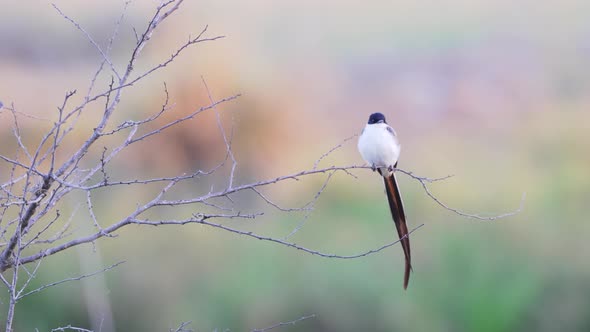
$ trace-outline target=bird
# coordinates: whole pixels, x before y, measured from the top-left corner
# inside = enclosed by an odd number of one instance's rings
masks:
[[[405,258],[405,270],[403,288],[407,289],[411,269],[410,240],[402,201],[398,185],[396,180],[395,173],[401,148],[398,138],[394,129],[387,124],[385,117],[382,113],[374,113],[369,116],[367,124],[362,131],[358,141],[358,149],[362,157],[369,165],[373,171],[378,171],[383,179],[390,209],[391,214],[398,234]]]

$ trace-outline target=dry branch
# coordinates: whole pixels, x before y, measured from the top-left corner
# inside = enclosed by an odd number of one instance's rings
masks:
[[[84,244],[94,244],[98,239],[116,237],[119,230],[130,225],[149,226],[199,224],[239,235],[280,245],[321,257],[335,259],[356,259],[380,252],[398,243],[398,240],[352,255],[325,253],[287,241],[289,237],[301,230],[318,200],[338,172],[356,179],[355,171],[368,171],[369,166],[359,165],[319,167],[325,159],[355,137],[349,137],[320,156],[309,169],[268,179],[236,184],[238,162],[232,149],[233,127],[227,131],[221,120],[220,107],[236,100],[240,93],[216,100],[203,77],[202,82],[208,98],[204,106],[196,107],[185,116],[175,118],[166,123],[157,125],[157,120],[172,109],[168,87],[163,83],[163,103],[146,117],[138,120],[126,120],[119,125],[113,124],[112,116],[118,109],[121,99],[134,85],[169,65],[190,48],[205,42],[218,40],[224,36],[207,37],[207,25],[194,37],[190,37],[173,51],[170,56],[141,73],[135,73],[134,68],[142,52],[162,22],[178,10],[183,0],[168,0],[160,3],[143,31],[136,34],[136,43],[120,71],[109,56],[112,47],[122,25],[129,2],[127,1],[106,46],[102,47],[81,25],[55,5],[55,10],[85,36],[101,56],[100,64],[93,73],[86,94],[77,105],[72,105],[77,90],[67,92],[57,109],[56,120],[35,144],[25,145],[20,117],[28,115],[16,111],[14,105],[3,109],[11,112],[15,151],[13,155],[0,155],[0,162],[8,166],[8,176],[0,186],[0,272],[12,271],[0,277],[9,294],[6,330],[11,331],[14,312],[17,302],[24,297],[66,282],[79,280],[113,269],[118,263],[97,272],[65,279],[30,290],[29,286],[47,257]],[[179,126],[206,111],[215,112],[217,126],[225,147],[225,157],[209,170],[198,170],[184,174],[158,177],[113,179],[108,170],[115,157],[126,152],[131,145],[144,143],[151,137],[165,134],[168,129]],[[116,190],[122,186],[142,187],[147,185],[158,186],[159,191],[144,203],[138,203],[133,211],[109,224],[94,212],[95,194],[98,190]],[[215,219],[221,221],[254,219],[264,215],[264,209],[274,209],[283,213],[304,213],[304,219],[284,239],[259,234],[211,221]],[[314,176],[324,176],[321,186],[310,194],[308,202],[296,207],[283,206],[261,191],[263,187],[302,180]],[[70,230],[76,211],[67,218],[60,213],[60,207],[68,196],[82,197],[93,229],[84,235]],[[74,150],[66,151],[63,143],[92,105],[101,105],[102,115],[86,138]],[[494,216],[485,216],[463,212],[444,203],[429,190],[430,183],[447,179],[422,177],[401,169],[396,170],[419,182],[427,196],[443,208],[460,216],[481,220],[494,220],[516,214],[522,209],[524,197],[518,210]],[[228,182],[204,194],[185,193],[181,198],[169,198],[171,192],[182,184],[197,181],[225,170],[229,167]],[[153,220],[145,216],[161,207],[172,207],[178,210],[188,204],[196,213],[184,219],[164,218]],[[246,213],[238,209],[234,199],[237,193],[252,193],[265,205],[260,210]],[[316,315],[309,315],[289,322],[276,324],[267,328],[254,330],[259,332],[297,323]],[[111,79],[109,85],[98,87],[99,78],[106,74],[105,66],[110,69]],[[102,146],[100,157],[93,156],[91,152],[100,148],[106,137],[118,142]],[[64,326],[53,331],[88,331],[83,328]],[[188,323],[183,323],[175,331],[185,331]],[[228,200],[227,206],[219,203],[219,199]],[[414,227],[410,234],[424,225]],[[24,264],[35,264],[33,268]]]

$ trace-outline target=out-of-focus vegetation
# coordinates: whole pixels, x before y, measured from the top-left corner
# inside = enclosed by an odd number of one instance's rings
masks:
[[[357,260],[330,260],[201,226],[141,228],[131,226],[114,239],[104,239],[96,244],[51,257],[42,264],[35,286],[98,269],[122,259],[128,262],[101,277],[54,287],[23,301],[16,314],[17,331],[45,330],[64,325],[90,326],[90,321],[112,314],[118,331],[162,331],[189,319],[198,331],[226,330],[243,331],[287,321],[312,313],[318,316],[281,331],[555,331],[589,331],[590,285],[588,204],[590,200],[590,25],[587,2],[538,3],[448,1],[438,5],[380,1],[362,5],[354,1],[281,1],[195,1],[187,4],[154,40],[139,66],[159,61],[204,25],[228,38],[196,49],[127,97],[116,114],[118,119],[134,119],[157,109],[163,100],[162,82],[166,80],[177,114],[183,114],[208,102],[201,80],[203,74],[216,97],[238,92],[245,93],[236,103],[222,107],[225,121],[234,125],[239,182],[246,182],[312,167],[318,157],[345,138],[361,130],[370,112],[384,112],[403,144],[400,167],[431,178],[454,173],[454,178],[432,185],[433,190],[446,204],[471,212],[497,214],[518,208],[522,192],[527,192],[523,211],[516,216],[492,222],[469,221],[441,208],[425,195],[418,182],[399,175],[410,225],[426,224],[412,235],[413,272],[407,292],[402,290],[403,256],[399,247]],[[0,22],[0,101],[21,111],[50,120],[66,89],[85,89],[100,59],[82,35],[45,3],[3,3]],[[352,254],[380,246],[396,237],[379,179],[368,171],[357,171],[358,178],[337,174],[302,229],[289,240],[320,251]],[[118,174],[162,175],[202,167],[224,153],[213,114],[207,114],[130,151],[117,165]],[[57,1],[58,5],[104,44],[122,7],[122,2],[112,1],[81,5],[78,1]],[[280,237],[288,234],[305,216],[271,212],[263,219],[248,222],[256,232]],[[310,199],[323,182],[319,179],[267,189],[286,206]],[[151,2],[131,3],[128,20],[114,49],[115,62],[133,38],[130,25],[140,27],[150,14]],[[105,194],[99,213],[107,224],[127,203],[145,200],[143,192],[126,192],[116,197]],[[325,161],[325,165],[361,163],[353,140]],[[34,142],[39,128],[52,123],[30,118],[22,132],[29,142]],[[10,141],[10,122],[0,113],[1,141]],[[80,139],[96,124],[80,123]],[[91,220],[78,220],[82,230]],[[4,154],[12,147],[1,145]]]

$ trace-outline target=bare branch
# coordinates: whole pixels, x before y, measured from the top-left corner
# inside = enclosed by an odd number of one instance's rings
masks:
[[[62,12],[60,8],[56,4],[52,3],[52,5],[55,9],[63,18],[67,20],[75,26],[79,31],[83,33],[88,40],[97,50],[103,58],[104,61],[109,64],[111,70],[117,77],[120,81],[121,78],[113,63],[110,60],[107,55],[102,49],[94,40],[91,36],[85,29],[81,27],[81,25],[71,18]]]
[[[36,240],[48,229],[58,220],[59,220],[61,216],[59,210],[57,210],[56,213],[55,217],[49,222],[45,225],[45,227],[40,230],[34,237],[22,246],[21,245],[21,249],[23,249],[27,247]]]
[[[235,171],[237,166],[237,162],[235,158],[234,154],[232,150],[231,143],[228,139],[226,132],[221,121],[220,115],[215,106],[212,106],[213,110],[215,111],[217,123],[219,129],[222,135],[222,137],[226,147],[226,151],[229,157],[231,158],[232,164],[229,178],[228,189],[231,189],[233,186]],[[203,76],[201,76],[202,82],[206,89],[209,100],[211,105],[216,105],[213,98],[209,88]]]
[[[132,121],[128,120],[122,123],[115,129],[109,132],[106,132],[101,135],[105,136],[112,135],[119,132],[124,129],[134,126],[139,126],[153,121],[159,118],[163,114],[170,109],[169,105],[169,94],[166,83],[164,82],[165,101],[162,106],[160,111],[153,115],[149,117],[139,121]]]
[[[304,226],[319,199],[339,172],[356,179],[356,170],[365,170],[371,167],[357,165],[320,167],[329,156],[358,135],[350,136],[320,156],[310,169],[268,179],[235,182],[238,163],[232,145],[234,126],[225,127],[219,104],[234,101],[240,94],[217,100],[203,76],[201,77],[208,99],[206,106],[194,108],[182,116],[176,116],[163,124],[157,124],[173,107],[167,85],[163,84],[164,102],[138,119],[123,119],[120,125],[112,123],[125,91],[133,91],[132,86],[172,63],[189,48],[200,43],[217,40],[225,36],[207,37],[207,25],[194,37],[189,37],[160,62],[149,65],[145,71],[138,73],[134,70],[142,51],[148,44],[160,24],[177,11],[183,0],[164,0],[159,2],[153,15],[141,33],[134,30],[136,41],[119,71],[109,57],[123,21],[130,1],[126,1],[122,12],[105,46],[101,47],[79,23],[65,14],[53,3],[55,10],[85,36],[102,57],[96,69],[91,72],[90,84],[79,104],[70,105],[76,90],[67,93],[47,129],[33,145],[28,146],[21,132],[22,114],[11,107],[15,145],[16,154],[0,155],[0,163],[11,169],[9,178],[0,187],[0,279],[8,291],[6,330],[11,331],[16,303],[24,297],[38,293],[49,287],[94,276],[114,268],[122,262],[92,273],[55,282],[27,291],[46,257],[86,243],[94,245],[98,239],[116,237],[119,230],[129,225],[148,226],[199,224],[255,239],[273,243],[321,257],[333,259],[356,259],[380,252],[398,243],[401,239],[355,254],[346,255],[322,252],[302,246],[288,239]],[[209,110],[215,113],[217,126],[225,146],[225,157],[210,170],[199,170],[177,175],[165,175],[158,177],[127,176],[117,179],[120,173],[109,173],[116,165],[110,164],[132,144],[147,141],[150,137],[164,133],[171,127],[178,126]],[[98,189],[115,190],[124,185],[140,189],[157,189],[153,196],[134,202],[136,208],[115,220],[103,220],[94,208]],[[254,233],[248,230],[249,222],[263,215],[268,208],[287,213],[303,213],[303,218],[286,237],[278,238]],[[306,179],[317,175],[324,181],[298,206],[285,206],[266,193],[264,187]],[[431,192],[430,184],[451,177],[431,178],[418,176],[409,171],[395,169],[420,183],[428,197],[445,209],[463,217],[481,220],[494,220],[514,215],[521,211],[525,198],[524,194],[518,210],[494,216],[466,213],[447,205]],[[94,226],[82,234],[70,229],[75,211],[67,218],[59,212],[64,210],[64,199],[72,197],[84,205]],[[64,142],[68,143],[79,122],[94,118],[86,115],[96,107],[100,107],[90,130],[74,149],[68,151]],[[200,183],[199,194],[182,191],[183,185],[191,185],[218,171],[228,169],[228,184]],[[240,209],[240,192],[263,203],[263,208],[253,211]],[[261,332],[297,323],[316,316],[310,314],[288,322],[282,322],[254,331]],[[186,204],[194,211],[190,217],[174,215]],[[90,331],[85,329],[68,325],[52,331]],[[149,219],[152,215],[160,216],[169,206],[176,210],[170,215]],[[188,331],[186,321],[173,331]],[[105,75],[110,75],[110,83],[104,83]],[[411,230],[407,236],[423,226],[422,224]],[[96,151],[103,144],[102,153]],[[11,273],[1,273],[11,268]],[[30,267],[23,264],[36,263]]]
[[[316,193],[312,200],[303,207],[306,211],[305,215],[301,221],[289,234],[284,237],[285,240],[289,238],[299,231],[305,224],[309,217],[311,212],[320,196],[324,191],[327,187],[328,184],[335,172],[331,172],[326,178],[322,186]],[[349,174],[351,173],[346,173]]]
[[[68,101],[76,92],[76,90],[72,90],[74,91],[67,92],[62,105],[58,109],[58,113],[59,115],[57,124],[55,126],[55,130],[53,146],[51,149],[51,164],[49,174],[53,173],[54,168],[55,164],[55,159],[58,146],[58,142],[60,134],[60,130],[63,123],[63,113]]]
[[[252,330],[252,332],[264,332],[269,331],[276,328],[290,325],[294,325],[298,323],[308,319],[314,318],[317,316],[314,314],[309,315],[303,316],[294,320],[286,322],[280,322],[271,326],[265,328]]]
[[[80,205],[77,205],[73,212],[70,215],[70,216],[59,231],[54,234],[53,236],[46,239],[38,239],[40,235],[45,233],[55,222],[59,220],[60,215],[56,215],[56,218],[50,222],[34,237],[26,244],[22,247],[25,248],[35,244],[50,244],[72,234],[72,232],[66,233],[70,227],[73,218],[79,208]]]
[[[150,221],[137,218],[144,212],[157,206],[167,192],[180,181],[192,179],[208,173],[199,171],[187,175],[149,179],[145,181],[124,180],[112,183],[107,173],[107,164],[127,146],[194,117],[201,112],[238,97],[225,98],[193,112],[186,117],[167,124],[136,139],[135,135],[139,127],[158,118],[169,109],[169,92],[164,84],[166,100],[159,113],[142,121],[127,123],[110,132],[104,132],[110,125],[112,115],[118,106],[124,90],[162,68],[166,67],[192,45],[219,39],[224,36],[206,37],[207,25],[195,38],[191,37],[173,52],[169,58],[151,67],[145,72],[134,77],[133,68],[142,50],[147,44],[158,26],[180,7],[184,0],[169,0],[161,2],[141,35],[137,35],[137,41],[128,59],[125,71],[119,72],[109,56],[130,1],[126,1],[125,5],[105,48],[101,47],[83,27],[54,4],[54,9],[84,35],[102,57],[102,61],[93,73],[86,95],[78,106],[72,107],[67,103],[76,91],[68,92],[58,108],[57,120],[33,148],[27,146],[21,136],[20,125],[15,108],[7,108],[12,114],[14,123],[13,131],[17,147],[15,156],[0,155],[0,161],[8,164],[11,171],[9,180],[0,185],[0,238],[6,243],[0,243],[0,272],[12,269],[12,274],[0,274],[0,278],[7,288],[9,297],[5,329],[11,331],[16,303],[23,297],[62,283],[82,279],[108,270],[119,264],[94,273],[49,284],[22,294],[36,275],[43,258],[53,253],[84,243],[91,243],[98,238],[115,236],[114,232],[121,227],[131,224],[156,224]],[[139,184],[167,182],[155,198],[118,222],[103,228],[94,212],[91,191],[98,188],[133,182]],[[50,245],[65,238],[72,218],[62,223],[63,227],[51,238],[44,237],[47,231],[62,219],[58,208],[53,218],[46,217],[70,192],[83,190],[91,219],[98,229],[96,233],[43,249],[36,255],[29,256],[29,261],[22,253],[36,243]],[[88,136],[77,149],[58,155],[62,143],[74,129],[89,105],[100,100],[104,101],[104,111]],[[130,127],[129,136],[119,145],[105,147],[98,163],[94,163],[93,157],[88,157],[91,147],[105,135],[113,134]],[[106,65],[117,79],[112,78],[109,86],[102,93],[92,94]],[[202,215],[202,219],[213,218],[253,218],[259,214],[244,215],[239,212],[235,214]],[[101,182],[92,186],[87,183],[99,171],[102,175]],[[59,331],[72,330],[83,331],[87,329],[69,326],[53,329]],[[204,200],[203,204],[227,211],[234,211]],[[42,223],[32,236],[28,238],[28,233],[38,222]],[[37,262],[33,271],[22,265],[32,262]],[[89,169],[81,169],[80,164],[91,162]],[[25,281],[19,280],[19,274],[29,277]],[[29,159],[22,162],[21,151]],[[48,171],[43,171],[45,163],[49,166]],[[170,220],[171,224],[181,221]]]
[[[69,282],[74,281],[85,279],[105,272],[113,269],[126,262],[125,261],[121,261],[95,272],[89,274],[85,274],[80,276],[68,278],[59,281],[44,285],[40,287],[18,296],[18,299],[21,299],[29,295],[40,292],[50,287]]]
[[[94,332],[94,331],[86,329],[85,328],[75,327],[71,325],[68,325],[64,327],[60,327],[52,329],[51,332],[61,332],[71,330],[71,331],[82,332]]]
[[[526,193],[523,193],[520,202],[519,207],[515,210],[509,212],[496,215],[488,216],[483,216],[480,214],[473,214],[467,213],[455,208],[450,207],[444,203],[437,197],[431,192],[427,185],[429,183],[445,180],[453,176],[451,175],[439,178],[429,178],[417,176],[410,172],[399,169],[395,170],[401,172],[420,182],[426,194],[439,205],[445,209],[463,217],[485,221],[493,221],[504,218],[516,215],[522,211],[526,197]]]
[[[325,253],[300,246],[294,243],[284,241],[280,239],[259,235],[249,231],[243,231],[222,225],[209,222],[205,219],[202,220],[196,219],[191,222],[202,224],[245,236],[254,238],[260,240],[272,242],[288,247],[289,247],[314,255],[326,258],[345,259],[355,259],[371,255],[377,253],[398,243],[404,238],[408,236],[418,229],[425,225],[423,224],[414,228],[404,237],[400,238],[400,239],[373,249],[358,254],[348,255],[344,255]]]
[[[169,0],[162,3],[158,6],[156,11],[154,15],[150,21],[146,29],[139,39],[135,48],[132,53],[132,55],[127,68],[125,76],[126,76],[133,70],[133,66],[139,54],[150,39],[153,33],[159,24],[168,17],[175,11],[179,8],[183,1],[184,0]],[[175,4],[166,11],[162,12],[169,4]]]
[[[29,222],[33,216],[39,204],[40,199],[44,197],[50,185],[50,181],[48,177],[46,177],[43,182],[43,184],[40,189],[35,195],[35,201],[29,204],[27,208],[22,208],[23,213],[18,226],[6,247],[5,248],[0,255],[0,271],[5,271],[9,267],[13,266],[14,262],[11,261],[11,257],[13,253],[15,248],[20,241],[21,237],[25,230],[29,226]]]
[[[27,148],[23,143],[22,140],[20,131],[20,127],[17,119],[16,112],[13,105],[12,109],[10,108],[14,123],[13,128],[13,133],[16,139],[21,150],[25,153],[29,160],[30,161],[32,161],[32,157]]]
[[[175,200],[166,200],[162,199],[163,194],[174,185],[182,179],[181,177],[172,178],[167,186],[161,191],[159,195],[150,202],[137,210],[130,216],[92,235],[74,240],[56,247],[44,250],[43,252],[23,258],[21,263],[27,263],[80,244],[91,242],[99,238],[112,233],[122,227],[132,223],[156,225],[163,224],[176,224],[199,223],[205,224],[227,230],[232,232],[278,243],[311,253],[326,257],[347,258],[352,258],[361,257],[371,253],[380,251],[396,243],[397,241],[368,252],[363,254],[348,256],[343,256],[328,254],[324,254],[289,243],[282,240],[260,236],[250,233],[228,228],[222,225],[208,223],[204,220],[200,221],[195,219],[159,221],[154,221],[140,220],[135,217],[149,209],[156,206],[177,206],[198,203],[202,203],[213,198],[220,197],[227,197],[234,193],[245,190],[253,190],[256,192],[255,188],[290,180],[297,180],[306,176],[323,173],[332,173],[338,171],[348,172],[353,169],[371,169],[367,166],[354,166],[334,166],[321,169],[307,170],[271,179],[238,186],[218,192],[211,192],[207,194],[196,198]],[[507,216],[514,215],[517,211],[502,215],[490,217],[484,217],[466,214],[456,209],[450,208],[445,205],[441,205],[446,209],[462,216],[466,216],[482,220],[492,220]],[[408,175],[422,184],[426,188],[426,182],[439,181],[449,177],[437,178],[429,178],[416,176],[410,172],[403,171],[403,173]],[[245,217],[248,215],[241,215],[211,215],[207,218],[215,218]],[[436,197],[427,190],[427,194],[431,197]],[[4,266],[7,268],[10,264]]]
[[[241,96],[240,94],[236,94],[236,95],[226,98],[220,100],[207,106],[201,108],[185,116],[172,121],[161,127],[136,138],[130,141],[129,144],[131,144],[144,139],[153,135],[160,133],[166,129],[176,125],[180,123],[193,118],[199,114],[216,106],[220,104],[234,100]]]
[[[152,68],[141,74],[134,79],[129,82],[130,83],[123,84],[112,90],[118,90],[126,87],[131,86],[142,79],[156,71],[165,67],[171,63],[188,47],[199,43],[218,40],[219,39],[225,38],[225,36],[219,36],[208,38],[201,38],[202,34],[204,34],[207,29],[207,25],[200,34],[195,38],[189,38],[189,40],[175,51],[168,59],[160,63]],[[97,96],[98,97],[105,95],[109,91]],[[134,67],[128,67],[131,69]]]
[[[328,151],[320,156],[315,162],[312,169],[315,170],[318,166],[322,160],[331,154],[335,151],[340,148],[346,143],[352,139],[359,136],[356,134],[345,139],[340,143],[337,145],[333,147]]]
[[[193,330],[187,328],[192,322],[190,321],[186,321],[188,322],[183,322],[175,329],[174,330],[172,329],[168,330],[171,332],[193,332]]]

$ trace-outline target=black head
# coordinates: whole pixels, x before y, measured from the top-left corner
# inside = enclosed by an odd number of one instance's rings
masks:
[[[381,113],[374,113],[370,115],[368,122],[368,124],[382,123],[386,123],[385,116]]]

